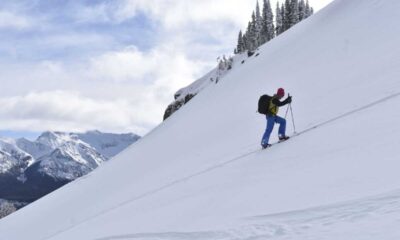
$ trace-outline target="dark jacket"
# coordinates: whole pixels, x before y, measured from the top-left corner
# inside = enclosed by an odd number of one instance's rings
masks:
[[[277,96],[278,95],[274,95],[271,99],[268,115],[272,116],[276,116],[278,114],[279,108],[287,104],[291,103],[291,97],[286,98],[284,101],[280,101]]]

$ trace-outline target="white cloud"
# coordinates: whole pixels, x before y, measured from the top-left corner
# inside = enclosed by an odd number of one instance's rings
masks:
[[[107,3],[102,3],[92,7],[82,8],[81,16],[90,16],[90,19],[102,19],[110,21],[122,22],[136,16],[139,12],[143,12],[154,20],[159,22],[165,27],[169,29],[178,29],[191,24],[203,24],[209,22],[222,23],[220,22],[230,23],[243,28],[247,26],[247,23],[250,19],[251,13],[255,8],[257,0],[252,1],[242,0],[193,0],[189,1],[185,0],[121,0],[119,1],[114,1],[113,4]],[[334,0],[309,0],[311,5],[315,10],[319,10]],[[271,4],[274,9],[278,1],[276,0],[271,0]],[[261,6],[263,1],[258,0]],[[279,1],[283,4],[284,0]]]
[[[147,126],[146,124],[149,120],[145,115],[137,114],[129,102],[123,99],[117,99],[110,101],[95,100],[82,96],[78,93],[62,91],[53,91],[51,92],[36,92],[21,96],[6,98],[0,98],[0,104],[2,107],[0,110],[0,123],[3,128],[14,130],[26,130],[27,125],[31,131],[58,130],[81,131],[89,129],[101,129],[111,131],[131,130],[137,132],[143,132]]]
[[[133,82],[144,85],[155,84],[164,84],[175,88],[179,85],[190,83],[195,76],[199,74],[199,69],[204,68],[204,63],[191,60],[186,57],[184,52],[175,51],[174,49],[168,49],[162,45],[148,52],[143,52],[133,46],[117,51],[111,51],[91,59],[88,72],[93,80],[97,80],[102,79],[106,81],[121,82]]]
[[[254,6],[247,1],[241,0],[221,0],[217,1],[213,0],[195,0],[191,1],[183,0],[167,0],[163,1],[155,0],[124,0],[119,2],[119,3],[115,9],[113,18],[119,21],[123,21],[136,16],[138,12],[143,12],[152,19],[161,23],[164,27],[172,29],[177,29],[190,24],[200,24],[211,21],[218,22],[228,21],[240,26],[244,24],[251,14],[251,10],[255,7],[255,0],[254,2]]]
[[[0,11],[0,28],[21,30],[29,28],[33,26],[33,20],[25,16],[19,15],[15,13],[4,11]]]
[[[135,81],[144,81],[154,73],[156,73],[157,66],[160,62],[161,55],[154,51],[146,55],[133,46],[120,51],[114,51],[105,53],[90,60],[91,67],[90,71],[93,79],[102,78],[106,80],[111,80],[117,82],[125,82],[130,80]]]
[[[160,24],[155,35],[154,45],[151,49],[143,50],[125,42],[122,47],[118,43],[121,36],[126,33],[107,36],[95,34],[96,31],[78,32],[68,27],[67,33],[55,23],[50,23],[52,32],[40,39],[42,45],[53,48],[78,49],[85,45],[89,50],[96,46],[96,50],[89,55],[75,56],[70,59],[63,58],[47,60],[33,63],[20,61],[16,64],[0,64],[3,95],[0,99],[0,129],[40,131],[49,130],[72,131],[82,131],[92,129],[122,132],[131,131],[141,134],[145,133],[161,121],[164,110],[173,99],[173,94],[180,88],[192,82],[216,65],[215,59],[219,55],[232,52],[235,45],[237,34],[240,28],[244,29],[257,1],[237,0],[118,0],[104,1],[97,5],[76,7],[70,14],[76,23],[115,23],[115,30],[118,34],[118,24],[127,21],[141,13],[154,22],[150,24]],[[0,28],[26,29],[32,27],[32,22],[29,17],[0,11]],[[327,2],[331,0],[310,0],[314,7],[313,1]]]
[[[212,22],[219,23],[225,21],[232,23],[239,26],[245,26],[255,5],[256,1],[249,4],[249,1],[241,0],[193,0],[189,1],[185,0],[118,0],[110,2],[101,2],[97,4],[89,6],[85,5],[77,5],[73,14],[77,22],[99,22],[120,23],[135,17],[140,13],[144,13],[149,18],[163,25],[164,28],[171,29],[178,29],[191,24],[202,24],[208,22]]]
[[[129,47],[116,51],[110,51],[86,61],[66,66],[63,62],[45,61],[29,66],[25,66],[23,71],[31,73],[20,79],[16,79],[11,75],[9,84],[23,85],[27,89],[32,89],[36,92],[31,92],[0,98],[0,125],[2,129],[41,131],[47,130],[78,131],[93,129],[122,132],[131,131],[141,134],[145,133],[161,121],[164,110],[173,98],[173,94],[181,87],[195,80],[195,75],[201,75],[203,70],[209,68],[207,64],[187,59],[184,54],[162,49],[155,49],[149,52],[143,52],[134,47]]]

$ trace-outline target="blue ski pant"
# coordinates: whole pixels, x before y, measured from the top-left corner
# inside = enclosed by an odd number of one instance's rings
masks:
[[[269,139],[274,127],[275,122],[276,123],[280,125],[279,130],[279,135],[285,136],[286,128],[286,121],[284,118],[277,116],[272,116],[268,115],[266,116],[267,124],[266,129],[262,139],[261,145],[265,145],[269,143]]]

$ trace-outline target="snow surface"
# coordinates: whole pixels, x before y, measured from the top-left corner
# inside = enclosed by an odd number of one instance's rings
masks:
[[[296,239],[321,240],[400,239],[400,194],[399,155],[400,113],[398,109],[400,102],[400,34],[398,30],[400,0],[337,0],[326,8],[261,48],[259,57],[248,58],[245,64],[235,67],[215,87],[207,87],[186,105],[153,131],[111,161],[96,170],[0,221],[0,239],[60,240],[81,239],[178,239]],[[260,94],[273,92],[279,87],[285,87],[294,97],[293,107],[297,130],[301,134],[285,143],[260,152],[260,139],[265,127],[265,119],[254,111]],[[289,123],[289,132],[294,131]]]
[[[200,92],[206,88],[218,83],[222,79],[230,72],[229,65],[229,58],[227,59],[225,58],[226,63],[219,63],[218,66],[202,77],[195,81],[189,85],[179,90],[175,94],[175,100],[179,101],[184,99],[188,94],[196,95]],[[232,63],[233,68],[241,64],[243,60],[246,60],[247,52],[242,54],[238,54],[232,57],[233,62]]]

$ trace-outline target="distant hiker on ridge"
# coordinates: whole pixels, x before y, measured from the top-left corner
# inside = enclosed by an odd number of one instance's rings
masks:
[[[258,103],[258,112],[262,114],[266,115],[267,122],[267,126],[264,134],[262,140],[261,144],[263,149],[267,148],[271,146],[269,143],[269,139],[274,127],[274,124],[277,123],[280,125],[279,130],[279,140],[282,142],[290,138],[285,134],[286,130],[286,120],[283,118],[278,116],[279,107],[283,106],[292,102],[292,97],[288,96],[285,101],[279,101],[285,96],[285,92],[283,88],[279,88],[274,96],[270,97],[271,96],[265,95],[261,96]]]

